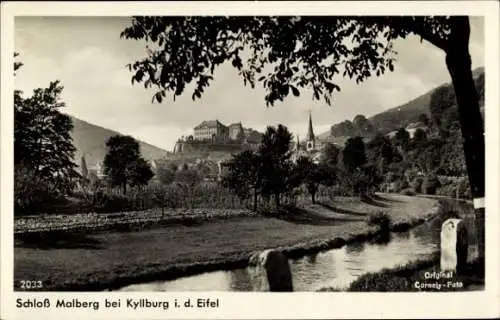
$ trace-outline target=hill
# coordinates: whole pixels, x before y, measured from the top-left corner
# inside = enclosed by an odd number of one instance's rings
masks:
[[[74,127],[72,133],[73,143],[77,149],[75,153],[75,161],[77,165],[80,165],[81,158],[84,153],[86,162],[89,167],[96,165],[98,163],[103,161],[106,151],[106,141],[110,137],[121,133],[92,124],[74,117],[70,116],[73,122]],[[168,153],[168,152],[150,144],[138,140],[141,152],[144,158],[149,161],[165,157]]]
[[[375,130],[385,133],[395,130],[401,127],[405,127],[412,122],[417,122],[420,115],[424,114],[430,117],[430,102],[432,94],[441,87],[451,87],[451,83],[445,83],[410,101],[402,105],[392,108],[368,118],[368,119]],[[473,74],[480,97],[480,105],[484,106],[484,68],[482,67],[473,70]],[[325,138],[330,136],[330,132],[324,132],[319,136]],[[340,125],[339,123],[334,126]]]

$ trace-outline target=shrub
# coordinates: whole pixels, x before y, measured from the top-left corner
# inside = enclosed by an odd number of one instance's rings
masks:
[[[35,175],[34,172],[23,166],[16,166],[15,170],[14,189],[14,211],[16,215],[34,213],[41,213],[49,209],[51,205],[54,205],[62,200],[62,195],[58,192],[56,187],[51,183]]]
[[[410,188],[408,188],[401,190],[400,193],[407,196],[415,196],[416,194],[414,190]]]
[[[426,176],[424,180],[422,185],[422,189],[423,193],[427,194],[432,195],[436,194],[437,189],[442,185],[435,174],[431,174],[431,175]]]
[[[102,213],[107,213],[123,211],[133,211],[135,208],[134,204],[131,198],[117,192],[100,190],[93,195],[91,204],[95,212]]]
[[[388,214],[384,212],[376,212],[378,213],[371,214],[368,219],[368,224],[371,226],[378,226],[380,231],[385,232],[389,231],[392,221],[391,217]]]
[[[408,188],[409,186],[408,182],[403,178],[401,178],[401,179],[397,181],[396,186],[397,184],[397,189],[400,193],[403,190]]]
[[[411,186],[416,193],[421,193],[422,191],[422,186],[424,179],[421,177],[417,177],[412,181]]]
[[[471,197],[470,188],[468,180],[464,178],[465,179],[454,179],[456,180],[449,179],[442,182],[441,186],[437,189],[436,194],[450,197],[457,198],[457,197],[462,199]]]

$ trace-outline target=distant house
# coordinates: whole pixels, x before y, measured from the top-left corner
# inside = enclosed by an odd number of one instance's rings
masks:
[[[243,141],[243,145],[253,150],[257,150],[260,145],[262,140],[263,134],[259,132],[252,129],[245,129],[244,132],[245,137],[244,137]]]
[[[224,140],[228,139],[229,135],[229,128],[221,123],[220,121],[216,120],[207,120],[209,121],[204,121],[198,125],[194,129],[194,140]]]
[[[234,123],[230,125],[229,126],[229,138],[232,140],[238,140],[244,137],[244,130],[241,122],[238,123]]]
[[[396,135],[398,131],[399,130],[394,130],[386,134],[386,137],[390,138],[388,139],[393,139]]]
[[[409,132],[410,136],[410,138],[413,138],[414,135],[417,130],[420,129],[424,131],[425,133],[427,130],[427,126],[420,122],[414,122],[416,123],[411,123],[404,129]]]

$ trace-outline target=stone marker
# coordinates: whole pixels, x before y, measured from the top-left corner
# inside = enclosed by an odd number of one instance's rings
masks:
[[[269,249],[253,255],[250,259],[249,263],[253,282],[254,290],[260,291],[283,292],[289,292],[293,291],[292,278],[290,266],[287,258],[281,251]]]
[[[467,265],[468,242],[468,233],[463,220],[461,219],[452,219],[454,218],[446,220],[442,225],[441,234],[441,258],[440,263],[441,271],[452,271],[459,272]]]

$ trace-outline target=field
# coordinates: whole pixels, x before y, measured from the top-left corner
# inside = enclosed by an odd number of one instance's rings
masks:
[[[176,224],[134,232],[64,233],[57,234],[57,241],[49,241],[19,237],[16,241],[14,252],[14,272],[15,286],[18,291],[20,280],[35,279],[43,282],[43,290],[103,290],[133,283],[164,279],[211,270],[229,268],[244,265],[253,252],[269,248],[281,248],[290,253],[298,253],[308,249],[317,250],[333,244],[336,240],[341,242],[357,240],[363,235],[373,233],[373,229],[367,225],[366,219],[369,214],[382,211],[390,215],[395,222],[412,224],[435,211],[438,201],[432,199],[394,195],[383,195],[369,203],[349,198],[339,198],[332,203],[305,206],[298,212],[290,212],[289,217],[267,217],[263,216],[243,217],[194,223],[189,225]]]

